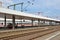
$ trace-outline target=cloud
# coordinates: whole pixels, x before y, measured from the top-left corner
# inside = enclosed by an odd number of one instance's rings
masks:
[[[51,7],[55,9],[60,9],[60,0],[46,0],[45,3],[46,7],[49,7],[47,8]]]
[[[14,2],[11,0],[0,0],[1,1],[4,3],[2,4],[6,3],[10,4]]]
[[[7,7],[7,6],[12,4],[15,3],[11,0],[0,0],[3,4],[3,7]]]

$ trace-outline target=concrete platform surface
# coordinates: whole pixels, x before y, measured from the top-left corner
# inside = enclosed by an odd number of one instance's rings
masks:
[[[32,40],[60,40],[60,31],[58,31],[53,33],[40,37],[39,37],[35,39]]]

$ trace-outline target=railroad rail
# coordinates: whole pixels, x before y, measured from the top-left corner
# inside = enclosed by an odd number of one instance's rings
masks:
[[[25,40],[23,39],[30,40],[31,40],[44,35],[57,31],[57,29],[54,29],[57,27],[51,28],[43,27],[45,28],[35,28],[31,29],[19,30],[15,31],[17,30],[13,31],[15,30],[11,31],[13,30],[5,32],[0,32],[0,40],[10,40],[18,38],[22,38],[22,40]],[[30,37],[28,38],[26,39],[26,37]],[[37,34],[38,34],[38,35],[37,36]]]

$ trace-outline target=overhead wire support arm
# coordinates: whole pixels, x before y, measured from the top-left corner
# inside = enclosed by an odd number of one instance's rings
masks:
[[[23,1],[22,3],[12,4],[14,5],[10,5],[6,8],[8,8],[12,6],[15,8],[13,8],[15,11],[16,5],[22,4],[21,5],[21,12],[23,12]]]

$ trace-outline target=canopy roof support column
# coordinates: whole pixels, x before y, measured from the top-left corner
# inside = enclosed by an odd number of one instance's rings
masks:
[[[13,26],[12,28],[15,29],[15,16],[13,14],[12,18]]]
[[[50,20],[49,25],[52,25],[52,21],[51,22]]]
[[[32,27],[33,25],[33,20],[31,20],[32,22]]]
[[[43,22],[43,26],[45,23],[45,19]]]
[[[60,21],[59,24],[60,26]]]
[[[59,24],[60,26],[60,21]]]
[[[40,26],[40,20],[38,20],[38,26]]]
[[[22,26],[22,17],[21,19],[21,28]]]
[[[4,16],[4,27],[6,27],[6,13]]]

